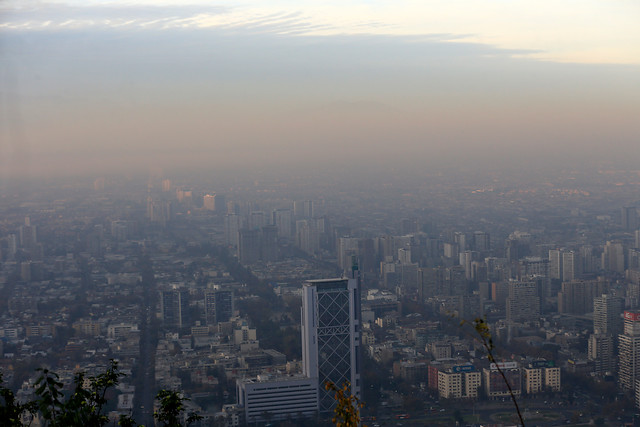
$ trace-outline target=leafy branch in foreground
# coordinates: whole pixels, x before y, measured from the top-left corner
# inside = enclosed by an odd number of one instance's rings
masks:
[[[38,416],[41,424],[50,427],[103,427],[111,421],[103,412],[108,401],[106,397],[109,389],[118,385],[120,378],[125,375],[118,370],[117,361],[111,360],[109,367],[102,374],[87,377],[81,372],[76,374],[73,380],[73,393],[63,393],[63,384],[58,374],[47,369],[38,369],[41,374],[35,385],[36,398],[32,401],[22,404],[18,402],[12,390],[2,386],[2,375],[0,371],[0,426],[15,427],[22,427]],[[180,427],[187,426],[204,418],[193,412],[184,417],[185,407],[184,402],[190,401],[177,391],[162,390],[155,396],[159,403],[158,410],[154,413],[154,417],[160,425],[167,427]],[[337,427],[358,427],[361,421],[359,410],[365,406],[356,396],[351,395],[350,384],[346,381],[340,389],[330,381],[324,384],[326,390],[335,392],[335,398],[337,403],[332,421]],[[123,427],[136,427],[137,423],[130,416],[122,415],[117,424]]]
[[[18,427],[23,425],[22,418],[37,411],[37,405],[33,402],[29,402],[25,404],[21,404],[17,401],[13,391],[3,386],[2,385],[3,379],[2,372],[0,372],[0,425],[10,427]]]
[[[334,415],[331,421],[338,427],[358,427],[360,424],[360,416],[359,409],[365,406],[356,396],[351,395],[350,389],[350,385],[348,381],[344,383],[341,389],[328,380],[325,384],[325,389],[328,391],[334,391],[337,404],[334,410]]]
[[[511,386],[494,355],[495,348],[489,326],[485,319],[479,317],[474,319],[473,323],[473,327],[480,341],[487,353],[487,359],[494,364],[497,370],[501,376],[507,387],[521,424],[524,427],[525,423],[515,395]],[[463,320],[461,326],[466,322]]]
[[[57,374],[46,369],[39,369],[42,374],[36,382],[36,394],[38,398],[34,403],[48,426],[105,426],[109,421],[109,417],[102,412],[107,402],[106,396],[107,390],[117,385],[124,374],[118,371],[117,362],[111,359],[109,366],[104,373],[86,378],[89,385],[85,387],[85,374],[81,372],[76,374],[73,381],[74,389],[71,395],[66,400],[62,389],[63,385]]]
[[[185,409],[183,402],[191,400],[190,399],[183,397],[178,391],[162,390],[158,392],[156,397],[160,402],[159,410],[154,413],[154,418],[164,426],[169,427],[177,427],[182,426],[180,419]],[[186,421],[187,426],[203,418],[203,417],[193,412],[188,414]]]
[[[76,373],[73,380],[73,390],[71,394],[62,392],[64,385],[57,374],[47,369],[38,369],[41,374],[35,384],[35,399],[22,405],[18,402],[12,390],[2,386],[2,374],[0,371],[0,427],[22,427],[34,417],[39,417],[41,424],[50,427],[103,427],[110,422],[109,417],[103,413],[108,400],[107,395],[108,390],[118,385],[120,378],[126,375],[119,371],[117,361],[111,360],[105,372],[95,376],[86,377],[83,372]],[[159,403],[159,408],[154,414],[154,418],[164,427],[182,427],[183,413],[185,409],[184,402],[189,400],[176,391],[162,390],[155,396]],[[124,427],[134,427],[138,425],[130,416],[122,415],[117,424]],[[190,412],[186,417],[185,427],[203,418],[199,415]]]

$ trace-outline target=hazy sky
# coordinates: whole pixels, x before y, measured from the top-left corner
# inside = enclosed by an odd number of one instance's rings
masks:
[[[637,163],[640,159],[640,3],[636,0],[546,0],[296,1],[193,2],[161,1],[4,1],[0,1],[0,171],[0,177],[81,173],[157,166],[183,168],[281,167],[292,164],[310,167],[324,161],[426,165],[457,161],[494,164],[507,159],[512,163],[559,162],[600,156]]]

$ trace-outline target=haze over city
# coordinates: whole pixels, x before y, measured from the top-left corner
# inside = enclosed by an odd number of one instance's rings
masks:
[[[199,426],[330,427],[340,398],[331,387],[344,388],[353,425],[385,426],[640,425],[640,24],[640,3],[634,0],[530,1],[477,0],[371,1],[211,1],[0,0],[0,425],[166,425],[167,402],[184,404],[177,424]]]
[[[2,77],[2,142],[0,159],[3,179],[115,171],[134,171],[157,166],[174,170],[212,168],[243,171],[277,168],[321,168],[323,164],[372,164],[399,168],[447,165],[490,169],[511,163],[572,165],[609,161],[629,166],[638,160],[640,93],[640,6],[634,1],[543,2],[459,1],[394,2],[370,1],[344,3],[283,1],[230,3],[192,2],[64,1],[48,2],[3,1],[0,7]]]

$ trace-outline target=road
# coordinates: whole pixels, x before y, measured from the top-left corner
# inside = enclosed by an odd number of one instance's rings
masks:
[[[154,425],[153,408],[156,391],[155,382],[155,353],[157,342],[158,325],[155,316],[155,306],[157,298],[154,274],[150,261],[146,258],[141,261],[142,279],[142,300],[140,306],[140,351],[137,365],[135,371],[135,389],[133,419],[139,424],[146,425]]]
[[[402,425],[407,426],[430,425],[448,426],[453,425],[454,411],[459,410],[466,423],[473,425],[473,423],[492,424],[517,422],[517,418],[512,402],[508,401],[487,401],[483,402],[457,401],[433,403],[433,412],[426,412],[422,411],[410,413],[408,419],[399,419],[397,414],[390,410],[382,410],[378,412],[378,420],[366,424],[372,426],[395,426]],[[580,405],[561,404],[557,402],[546,402],[541,399],[524,399],[519,401],[527,426],[553,426],[566,425],[567,420],[571,420],[575,413],[580,414],[584,412],[584,407]],[[588,423],[590,418],[586,414],[578,419],[582,423]]]

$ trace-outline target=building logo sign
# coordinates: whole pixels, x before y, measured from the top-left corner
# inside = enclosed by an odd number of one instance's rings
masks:
[[[494,363],[490,363],[490,369],[495,371],[498,367],[502,370],[507,369],[514,369],[518,368],[518,363],[516,362],[500,362],[496,364]]]
[[[629,311],[625,311],[624,314],[624,319],[627,320],[636,321],[640,321],[640,313],[631,312]]]
[[[452,372],[456,373],[465,372],[473,372],[475,371],[475,367],[472,365],[462,365],[458,366],[453,366],[452,368]]]

